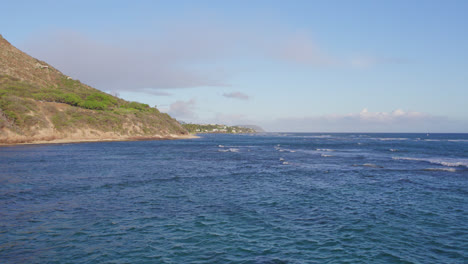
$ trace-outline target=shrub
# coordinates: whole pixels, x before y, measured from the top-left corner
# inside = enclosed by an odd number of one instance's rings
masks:
[[[148,104],[146,104],[135,102],[126,102],[120,106],[121,108],[126,109],[140,111],[152,111],[153,107],[152,109]]]
[[[113,105],[117,104],[117,100],[113,97],[109,95],[102,93],[97,92],[93,93],[86,98],[86,100],[103,102],[109,105]]]
[[[56,91],[50,92],[52,91],[45,91],[47,92],[42,92],[34,94],[33,97],[34,99],[49,102],[63,102],[65,101],[64,96],[61,92]]]
[[[103,102],[96,101],[90,100],[86,100],[80,104],[81,107],[89,109],[99,110],[103,110],[107,108],[109,106]]]
[[[80,106],[84,108],[98,110],[104,110],[108,108],[117,104],[117,100],[111,96],[106,94],[102,93],[95,92],[88,96],[87,96],[85,101],[84,102],[80,102],[79,105]]]
[[[69,93],[68,93],[63,96],[64,103],[71,105],[76,106],[80,105],[83,101],[80,97],[75,94]]]

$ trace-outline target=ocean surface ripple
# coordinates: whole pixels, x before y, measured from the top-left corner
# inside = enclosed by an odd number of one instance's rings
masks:
[[[0,147],[0,263],[9,263],[468,263],[468,134],[331,134],[268,133],[251,135],[202,135],[199,140],[115,142]]]

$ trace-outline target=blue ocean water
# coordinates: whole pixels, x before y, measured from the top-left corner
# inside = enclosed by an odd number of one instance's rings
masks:
[[[468,263],[468,134],[287,134],[226,135],[202,135],[198,140],[115,142],[0,147],[0,263]]]

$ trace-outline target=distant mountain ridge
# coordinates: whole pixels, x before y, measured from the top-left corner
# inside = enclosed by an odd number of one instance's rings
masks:
[[[80,82],[69,77],[45,62],[32,57],[16,48],[0,35],[0,143],[8,144],[14,143],[53,142],[77,141],[120,140],[170,138],[179,138],[188,137],[189,133],[175,120],[165,113],[161,113],[155,108],[136,102],[129,102],[105,93]]]

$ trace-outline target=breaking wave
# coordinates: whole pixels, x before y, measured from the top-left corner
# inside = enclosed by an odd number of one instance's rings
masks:
[[[432,158],[422,158],[402,157],[392,157],[392,159],[397,160],[398,160],[419,161],[433,163],[431,164],[436,164],[444,166],[453,167],[458,167],[462,166],[468,168],[468,160],[466,159],[452,159],[448,158],[444,159]]]
[[[375,140],[386,141],[399,141],[408,140],[408,138],[371,138]]]
[[[442,171],[454,172],[458,171],[454,168],[427,168],[423,170],[428,171]]]
[[[217,151],[222,152],[239,152],[239,149],[234,148],[230,148],[228,149],[220,149]]]

